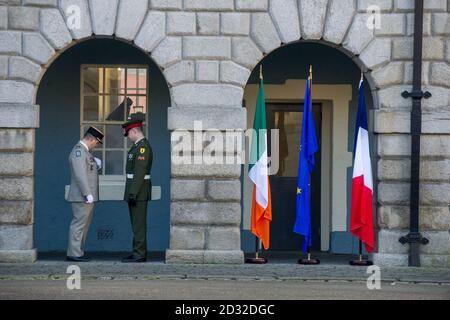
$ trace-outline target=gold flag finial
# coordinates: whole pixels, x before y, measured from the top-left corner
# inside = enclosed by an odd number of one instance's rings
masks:
[[[364,75],[363,71],[361,69],[361,79],[359,80],[363,81]]]
[[[263,77],[263,74],[262,63],[260,66],[260,78],[262,81]]]
[[[310,65],[309,74],[310,72],[309,76],[311,81],[312,81],[312,65]]]

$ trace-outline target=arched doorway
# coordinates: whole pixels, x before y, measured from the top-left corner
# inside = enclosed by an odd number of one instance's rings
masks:
[[[124,159],[128,146],[121,133],[120,123],[129,111],[143,111],[148,115],[147,132],[154,154],[152,176],[155,201],[151,201],[149,206],[148,237],[149,251],[162,254],[169,244],[170,166],[170,137],[167,127],[167,109],[170,104],[170,93],[166,82],[159,68],[146,53],[127,43],[110,38],[93,38],[74,45],[61,54],[47,70],[40,83],[35,102],[40,105],[40,127],[36,130],[35,177],[35,224],[34,241],[39,253],[46,252],[65,252],[67,245],[68,229],[71,217],[70,205],[64,200],[65,188],[70,182],[70,175],[67,157],[71,149],[87,126],[94,124],[101,127],[106,132],[105,142],[102,148],[95,151],[95,155],[103,159],[104,167],[100,180],[100,195],[103,199],[96,206],[86,245],[86,251],[128,251],[131,246],[131,228],[126,204],[121,199],[121,192],[124,179]]]
[[[352,169],[352,158],[355,120],[358,103],[358,86],[362,71],[355,62],[340,50],[319,42],[300,41],[283,46],[270,53],[254,68],[245,88],[244,99],[247,112],[247,127],[252,128],[259,78],[259,66],[263,65],[266,105],[267,129],[279,129],[279,145],[278,172],[270,177],[272,200],[273,219],[271,226],[271,251],[282,252],[301,252],[301,237],[292,232],[295,219],[295,202],[298,162],[298,152],[301,130],[301,119],[306,79],[309,73],[309,66],[313,65],[313,85],[312,90],[313,112],[320,149],[316,156],[316,168],[312,176],[311,188],[312,192],[311,208],[313,241],[312,250],[340,254],[358,253],[358,241],[349,232],[349,221]],[[251,189],[252,185],[248,178],[246,165],[243,176],[243,251],[254,252],[254,238],[250,231]],[[372,92],[367,84],[366,94],[370,131],[373,132],[373,117],[370,111],[373,107]],[[373,165],[376,154],[373,144],[376,140],[371,136]]]

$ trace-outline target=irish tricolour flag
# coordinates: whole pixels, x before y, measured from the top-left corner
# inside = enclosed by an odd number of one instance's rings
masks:
[[[351,215],[350,229],[351,233],[358,237],[365,245],[367,252],[373,252],[374,248],[373,213],[372,201],[373,195],[373,182],[370,155],[368,129],[364,91],[364,81],[361,80],[359,88],[359,100],[355,134],[354,158],[352,188]]]
[[[261,240],[265,249],[269,249],[270,231],[270,223],[272,219],[272,214],[270,188],[268,170],[267,138],[266,119],[265,101],[263,80],[261,76],[253,126],[254,129],[251,141],[251,148],[249,170],[249,176],[253,183],[252,209],[251,228],[252,233]]]

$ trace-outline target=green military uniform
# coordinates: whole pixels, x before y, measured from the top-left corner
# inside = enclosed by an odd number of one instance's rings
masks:
[[[124,262],[132,262],[137,258],[145,261],[147,253],[147,243],[146,239],[147,223],[147,205],[149,200],[151,200],[151,182],[150,175],[153,157],[152,149],[147,139],[144,137],[133,144],[128,152],[126,167],[126,182],[124,196],[124,200],[128,202],[131,223],[134,237],[133,240],[133,256],[126,258]],[[131,114],[126,123],[122,125],[124,131],[124,135],[127,136],[130,129],[136,127],[141,127],[144,119],[144,114]]]
[[[136,206],[129,205],[130,217],[134,236],[133,243],[133,254],[140,257],[146,257],[147,249],[146,235],[147,227],[147,205],[149,200],[151,200],[151,182],[150,175],[153,157],[152,149],[147,139],[143,138],[132,146],[128,152],[126,168],[126,173],[127,177],[125,187],[124,200],[128,201],[131,195],[136,201]]]

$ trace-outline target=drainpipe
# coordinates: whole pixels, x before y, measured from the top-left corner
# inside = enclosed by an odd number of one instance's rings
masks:
[[[419,231],[419,208],[420,164],[420,147],[422,115],[421,109],[422,105],[422,99],[431,97],[431,93],[422,91],[422,48],[423,26],[423,14],[424,0],[415,0],[414,37],[413,66],[413,88],[412,92],[403,91],[402,95],[405,99],[412,98],[411,125],[411,169],[410,192],[410,228],[409,233],[398,240],[403,244],[409,244],[409,266],[420,267],[420,245],[425,245],[430,241],[423,237]]]

